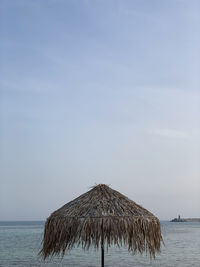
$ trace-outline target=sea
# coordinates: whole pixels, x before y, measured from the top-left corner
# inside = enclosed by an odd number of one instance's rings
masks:
[[[44,227],[44,222],[40,221],[31,221],[13,222],[0,222],[0,267],[17,266],[23,267],[28,266],[36,267],[39,266],[43,267],[66,266],[77,266],[81,267],[85,266],[90,267],[100,266],[101,255],[100,251],[96,251],[92,248],[88,251],[83,251],[82,248],[75,248],[69,252],[67,252],[63,258],[59,257],[53,257],[43,261],[38,254],[42,246],[42,242]],[[200,267],[200,223],[184,222],[176,223],[161,221],[162,234],[164,242],[161,249],[161,253],[156,255],[156,259],[150,259],[149,255],[143,254],[130,254],[126,247],[118,248],[113,246],[105,250],[105,266],[122,267],[127,267],[131,266],[136,267],[158,266],[167,267]]]

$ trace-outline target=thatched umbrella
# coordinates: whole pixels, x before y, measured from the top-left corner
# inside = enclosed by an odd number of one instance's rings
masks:
[[[51,214],[47,221],[46,219],[43,242],[43,246],[41,253],[44,259],[51,255],[59,255],[61,252],[64,256],[65,251],[73,248],[75,244],[79,245],[81,244],[84,249],[88,249],[92,244],[97,249],[101,246],[102,252],[102,266],[104,266],[104,244],[107,243],[107,248],[112,244],[120,246],[126,245],[131,252],[149,252],[150,256],[155,258],[155,253],[160,251],[160,248],[162,239],[159,220],[151,213],[120,193],[103,184],[99,184],[84,194],[73,200]]]

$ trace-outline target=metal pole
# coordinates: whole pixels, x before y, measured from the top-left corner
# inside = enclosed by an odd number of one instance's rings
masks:
[[[104,267],[104,247],[101,247],[101,267]]]
[[[101,267],[104,267],[104,240],[103,225],[103,218],[102,220],[102,227],[101,231],[102,229],[101,238]]]

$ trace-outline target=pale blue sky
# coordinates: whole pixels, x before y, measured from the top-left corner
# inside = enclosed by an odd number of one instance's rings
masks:
[[[54,210],[87,190],[96,183],[105,183],[123,193],[155,214],[161,219],[169,219],[180,214],[185,217],[200,217],[200,166],[200,74],[200,1],[164,1],[156,0],[106,1],[22,0],[0,0],[0,126],[0,173],[1,177],[0,196],[0,220],[33,220],[44,219]]]

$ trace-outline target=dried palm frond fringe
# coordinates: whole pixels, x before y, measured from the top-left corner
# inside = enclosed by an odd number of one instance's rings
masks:
[[[40,253],[45,258],[51,255],[56,255],[63,254],[68,250],[72,249],[76,245],[81,245],[83,249],[89,249],[91,245],[98,249],[102,244],[106,244],[108,248],[111,244],[119,246],[126,245],[129,251],[142,253],[146,251],[150,256],[154,258],[156,252],[160,252],[160,249],[162,238],[159,220],[151,213],[123,195],[107,186],[101,184],[96,186],[91,190],[65,205],[53,213],[51,215],[46,221],[43,242],[43,247]]]

